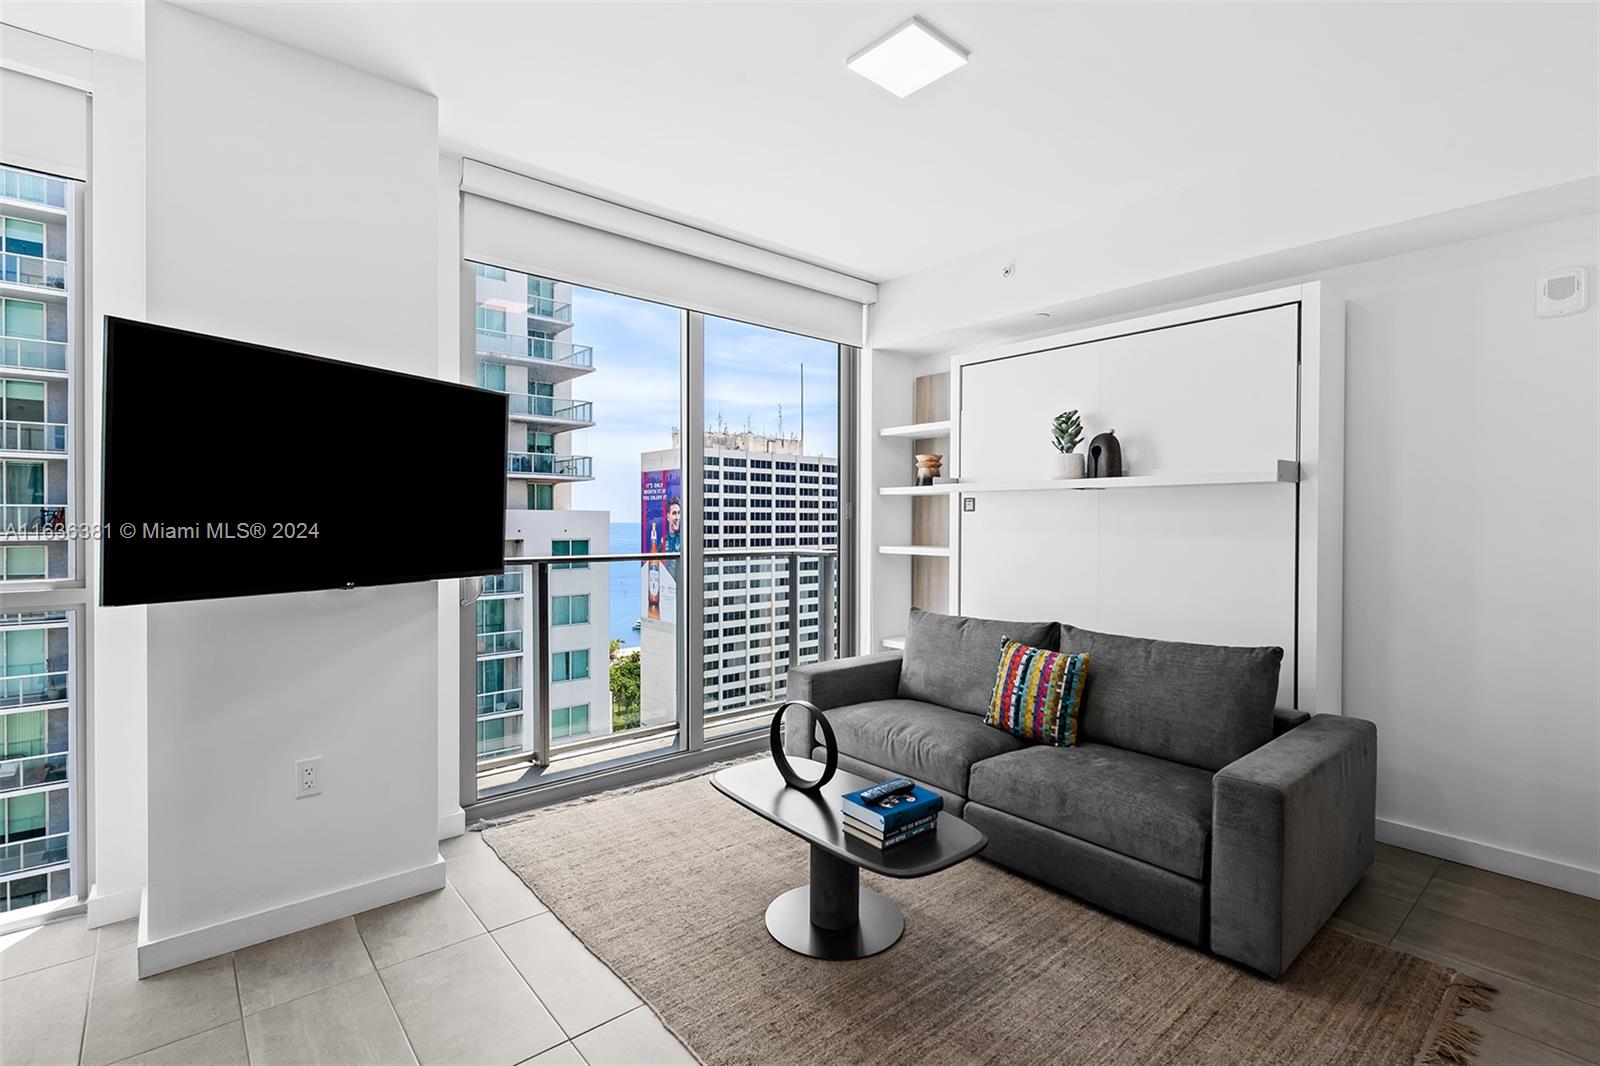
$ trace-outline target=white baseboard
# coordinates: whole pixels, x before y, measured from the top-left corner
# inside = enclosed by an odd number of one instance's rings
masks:
[[[141,910],[137,953],[139,977],[145,977],[226,953],[444,887],[446,874],[445,861],[436,855],[434,861],[411,870],[202,928],[157,940],[148,939],[148,914]]]
[[[457,807],[450,812],[440,816],[438,822],[438,840],[443,840],[462,835],[466,832],[465,814],[463,808]]]
[[[1379,818],[1376,823],[1376,839],[1385,843],[1592,898],[1600,898],[1600,872],[1390,820]]]
[[[93,928],[139,917],[144,889],[139,888],[110,893],[104,893],[96,882],[91,888],[87,903],[87,925]]]

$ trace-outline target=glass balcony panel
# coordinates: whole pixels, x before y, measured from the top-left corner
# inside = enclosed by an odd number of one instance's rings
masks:
[[[34,787],[67,781],[69,754],[62,752],[0,762],[0,792],[28,787]]]
[[[13,450],[43,452],[66,452],[67,426],[61,423],[5,421],[0,423],[0,450]]]
[[[480,716],[519,710],[523,707],[523,690],[520,687],[481,693],[477,695],[477,712]]]
[[[67,671],[16,675],[0,677],[0,706],[22,706],[34,704],[64,701],[67,697]]]
[[[65,261],[30,255],[23,255],[7,252],[0,255],[0,281],[26,286],[64,290],[66,286],[67,265]]]
[[[491,575],[484,578],[481,596],[520,595],[524,587],[522,570],[518,569],[497,575]]]
[[[593,422],[593,402],[519,393],[511,393],[509,397],[509,410],[511,414],[583,422]]]
[[[477,632],[477,654],[482,655],[521,652],[523,644],[523,634],[519,629],[494,632]]]
[[[537,361],[564,364],[580,367],[593,367],[593,347],[536,337],[514,334],[479,328],[477,332],[477,352]]]
[[[12,337],[0,337],[0,366],[36,370],[65,371],[67,367],[66,344],[62,342]]]
[[[48,531],[57,532],[65,529],[66,519],[66,508],[60,505],[25,504],[0,506],[0,536],[34,534]]]
[[[577,478],[587,478],[592,476],[592,458],[587,456],[575,456],[546,453],[508,452],[507,473]]]

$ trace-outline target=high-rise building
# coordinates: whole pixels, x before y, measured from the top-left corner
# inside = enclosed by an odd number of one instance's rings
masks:
[[[780,549],[838,549],[839,474],[837,457],[804,454],[802,439],[718,428],[706,431],[704,439],[704,627],[701,638],[704,713],[709,715],[772,702],[785,695],[789,655],[789,571],[786,557],[715,555],[720,551]],[[799,662],[815,661],[820,655],[821,566],[816,556],[799,558],[800,602]],[[644,668],[644,703],[648,712],[655,689],[674,683],[666,662]],[[671,469],[680,460],[676,433],[671,448],[642,454],[643,472]]]
[[[506,551],[508,555],[585,555],[607,551],[609,512],[572,508],[572,485],[592,479],[592,458],[572,453],[572,432],[594,425],[593,404],[574,396],[574,386],[593,370],[593,350],[574,343],[571,286],[496,267],[476,264],[476,384],[508,394]],[[542,666],[551,678],[551,743],[608,733],[611,729],[606,568],[576,562],[552,568],[548,660]],[[519,754],[536,748],[534,695],[530,687],[542,665],[531,662],[532,578],[516,567],[486,582],[477,606],[477,741],[479,759]]]
[[[69,701],[69,619],[63,611],[0,615],[0,913],[71,895],[71,707]]]
[[[50,536],[66,524],[70,486],[68,474],[69,334],[71,322],[69,252],[70,194],[66,181],[8,167],[0,167],[0,394],[0,582],[68,578],[70,544],[61,536]]]
[[[69,420],[73,299],[71,266],[73,191],[68,181],[11,167],[0,167],[0,593],[9,585],[70,578],[74,543],[63,537],[71,495]],[[71,672],[71,615],[64,611],[0,612],[0,913],[72,895],[73,719]]]

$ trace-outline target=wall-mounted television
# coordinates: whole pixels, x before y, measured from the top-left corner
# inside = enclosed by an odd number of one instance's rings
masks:
[[[108,316],[105,333],[105,408],[100,603],[110,606],[380,585],[491,574],[503,568],[508,398],[493,391]]]

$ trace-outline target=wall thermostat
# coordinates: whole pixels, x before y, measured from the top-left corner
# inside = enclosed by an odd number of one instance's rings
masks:
[[[1587,308],[1587,280],[1585,268],[1576,267],[1545,274],[1538,277],[1536,284],[1536,317],[1555,317],[1581,312]]]

